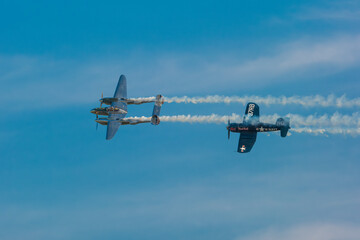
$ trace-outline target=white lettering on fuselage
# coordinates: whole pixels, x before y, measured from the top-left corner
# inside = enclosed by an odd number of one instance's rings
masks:
[[[249,116],[253,116],[254,113],[252,112],[254,112],[255,104],[249,104],[248,113]]]

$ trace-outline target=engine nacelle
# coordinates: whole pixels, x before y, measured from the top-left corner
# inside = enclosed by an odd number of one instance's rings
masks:
[[[158,125],[160,123],[160,119],[159,116],[155,115],[153,115],[151,119],[151,124],[154,125]]]

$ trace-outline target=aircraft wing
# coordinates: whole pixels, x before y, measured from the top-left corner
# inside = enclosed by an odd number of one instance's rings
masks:
[[[126,99],[127,97],[127,84],[126,77],[123,75],[121,75],[118,82],[114,95],[113,99]],[[125,101],[113,101],[110,106],[117,107],[126,111],[127,111],[127,105]],[[120,116],[114,116],[116,118]],[[120,115],[118,114],[112,114],[115,115]]]
[[[115,135],[118,129],[121,124],[121,123],[118,122],[114,120],[109,120],[107,124],[107,127],[106,140],[108,140],[112,139]]]
[[[112,139],[115,135],[120,125],[123,125],[118,121],[122,119],[127,115],[125,114],[116,114],[110,113],[108,119],[107,130],[106,139],[108,140]],[[126,99],[127,97],[127,90],[126,77],[123,75],[121,75],[118,82],[114,95],[114,98],[122,98]],[[127,111],[127,104],[124,102],[120,102],[116,101],[111,103],[112,108],[113,107],[117,107],[126,111]]]
[[[259,122],[260,121],[259,117],[260,117],[259,107],[256,103],[252,102],[249,102],[247,105],[245,112],[244,121],[244,123],[250,123],[255,124]]]
[[[242,132],[240,135],[239,144],[238,142],[238,147],[237,151],[240,153],[245,153],[250,152],[252,148],[256,141],[257,133],[258,132]]]
[[[114,94],[114,98],[122,98],[126,99],[127,97],[127,88],[126,77],[123,75],[122,74],[119,78],[119,80]]]
[[[108,140],[112,139],[115,135],[120,125],[122,125],[120,121],[127,115],[125,114],[114,114],[110,113],[108,119],[107,129],[106,140]],[[114,104],[113,102],[112,106]],[[125,106],[126,108],[126,103]]]

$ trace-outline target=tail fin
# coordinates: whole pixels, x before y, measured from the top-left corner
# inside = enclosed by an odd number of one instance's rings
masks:
[[[290,118],[286,117],[282,118],[278,118],[276,122],[276,124],[279,128],[280,126],[280,131],[281,137],[286,137],[289,129],[290,129]]]
[[[151,119],[151,123],[154,125],[158,125],[160,122],[160,117],[159,119],[161,107],[164,102],[164,100],[163,96],[159,94],[159,95],[156,96],[155,104],[153,110],[152,118]]]

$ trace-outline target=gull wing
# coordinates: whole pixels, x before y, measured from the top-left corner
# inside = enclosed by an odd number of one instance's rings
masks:
[[[238,147],[237,151],[240,153],[245,153],[250,152],[252,148],[256,141],[257,133],[258,132],[242,132],[240,135],[239,144],[238,142]]]
[[[242,122],[246,123],[250,123],[255,124],[259,122],[260,121],[259,117],[260,117],[259,107],[256,103],[252,102],[249,102],[247,105],[245,112],[244,121]]]

